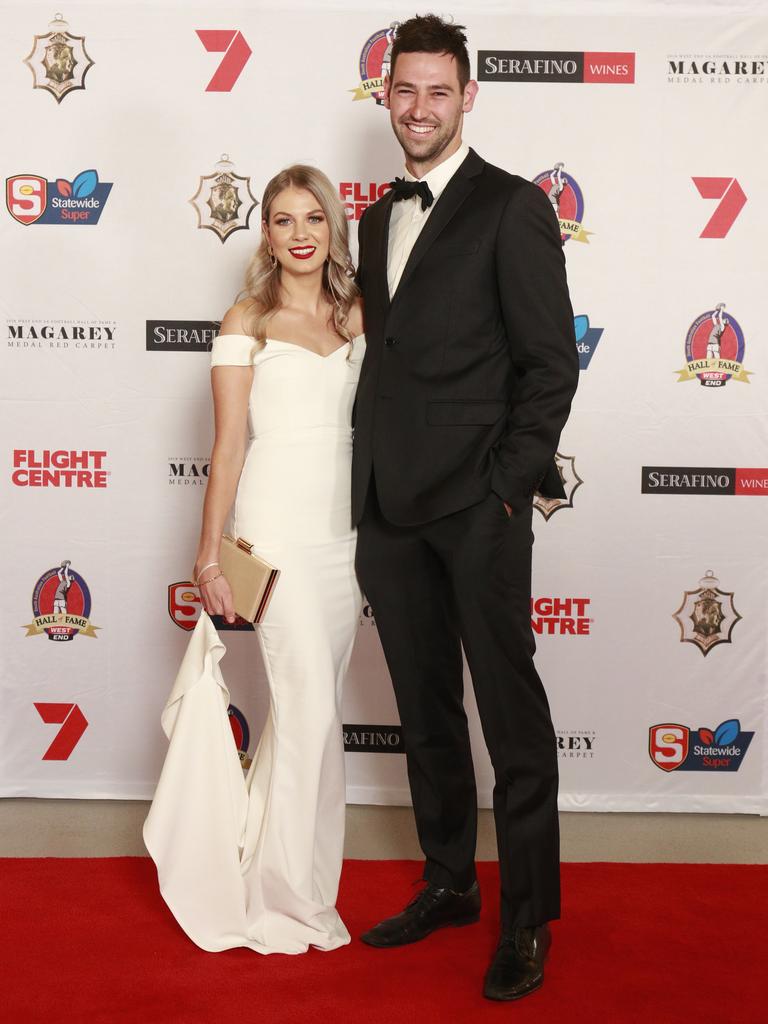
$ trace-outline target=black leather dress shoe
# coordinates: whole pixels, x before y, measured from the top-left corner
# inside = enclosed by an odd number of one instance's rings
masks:
[[[543,965],[551,944],[550,928],[545,925],[537,928],[521,927],[502,937],[486,975],[483,994],[487,998],[495,1000],[513,1000],[521,998],[538,989],[543,984]]]
[[[382,948],[398,946],[419,941],[438,928],[472,924],[479,919],[481,903],[478,885],[476,881],[465,893],[457,893],[447,888],[439,888],[429,883],[407,906],[401,913],[383,921],[361,936],[362,941],[372,946]]]

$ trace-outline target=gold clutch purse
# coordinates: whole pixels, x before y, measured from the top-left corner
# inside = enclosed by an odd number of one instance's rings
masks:
[[[219,566],[231,588],[235,612],[245,620],[259,623],[265,614],[280,571],[252,552],[252,545],[241,538],[235,539],[228,535],[223,535],[220,549]]]

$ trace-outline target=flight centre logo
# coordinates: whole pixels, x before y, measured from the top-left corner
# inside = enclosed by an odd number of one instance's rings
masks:
[[[44,224],[61,224],[71,226],[95,226],[98,222],[114,183],[100,181],[96,169],[89,169],[78,173],[72,181],[62,178],[51,181],[36,174],[16,174],[6,179],[6,206],[12,217],[19,223],[25,226]]]
[[[235,165],[224,152],[211,174],[200,176],[197,192],[188,200],[197,212],[197,229],[208,229],[217,234],[222,244],[237,230],[248,230],[250,217],[258,202],[251,192],[250,177],[235,174]]]
[[[59,104],[70,92],[85,89],[85,76],[94,63],[85,50],[85,37],[71,34],[67,23],[60,14],[56,14],[55,19],[49,23],[49,32],[34,36],[32,50],[23,61],[32,71],[35,89],[42,89],[50,93]]]
[[[370,36],[364,44],[359,57],[359,83],[355,88],[350,90],[354,101],[372,98],[377,105],[383,105],[384,100],[383,81],[390,74],[392,48],[399,23],[395,21],[387,28],[379,29]]]
[[[48,569],[40,576],[35,584],[32,597],[33,621],[24,625],[27,637],[45,634],[49,640],[60,642],[72,641],[78,634],[88,637],[97,638],[96,629],[101,629],[90,622],[92,600],[89,588],[83,576],[72,568],[71,560],[62,560],[59,566]]]
[[[543,190],[552,205],[560,226],[562,243],[565,244],[569,239],[589,244],[589,237],[593,232],[583,229],[584,199],[582,190],[575,178],[569,173],[564,173],[565,163],[557,162],[553,168],[543,171],[533,179],[533,183]]]
[[[579,315],[574,317],[574,326],[580,370],[586,370],[589,366],[597,346],[602,336],[604,329],[590,326],[590,321],[588,315]]]
[[[686,366],[678,371],[678,383],[698,379],[702,386],[713,388],[724,387],[731,378],[738,382],[750,383],[749,378],[750,371],[744,369],[745,340],[743,330],[732,314],[725,312],[726,304],[720,301],[714,309],[708,310],[699,315],[690,326],[685,339],[685,350]]]
[[[664,772],[680,771],[708,771],[731,772],[738,771],[754,736],[754,731],[743,731],[738,718],[723,721],[715,730],[705,727],[695,729],[676,723],[659,724],[649,727],[649,755],[653,763]]]
[[[391,188],[390,182],[383,182],[379,183],[373,182],[365,183],[358,181],[344,181],[339,183],[339,194],[347,219],[351,221],[359,221],[362,215],[367,208],[385,195]]]
[[[576,471],[575,462],[575,457],[563,455],[557,451],[555,458],[555,464],[565,491],[565,498],[548,498],[536,493],[533,502],[533,507],[537,509],[547,521],[557,512],[563,509],[572,508],[574,495],[577,489],[582,485],[583,481]]]
[[[105,463],[109,453],[105,450],[29,449],[13,449],[11,482],[18,487],[39,487],[105,489],[108,485],[111,471],[106,468]]]
[[[578,84],[584,83],[611,84],[633,84],[635,80],[635,52],[604,52],[479,50],[477,62],[477,81],[520,83],[555,83]]]
[[[191,632],[195,627],[203,609],[202,602],[197,586],[191,581],[180,581],[168,585],[168,613],[175,624],[185,631]],[[222,631],[254,631],[254,623],[249,622],[237,615],[233,623],[229,623],[223,616],[211,615],[211,620],[217,630]]]
[[[685,591],[681,605],[672,615],[680,627],[680,642],[696,644],[704,657],[718,644],[731,644],[731,634],[736,624],[742,617],[736,610],[734,604],[734,592],[725,592],[718,588],[719,581],[711,570],[707,570],[697,589],[690,591]]]

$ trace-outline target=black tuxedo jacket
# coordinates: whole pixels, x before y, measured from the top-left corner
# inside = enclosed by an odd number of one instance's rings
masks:
[[[388,230],[393,198],[391,191],[366,210],[360,222],[358,279],[364,299],[367,347],[355,402],[352,484],[352,514],[355,525],[361,518],[373,469],[380,507],[386,519],[401,526],[426,523],[482,501],[493,490],[516,511],[528,504],[536,490],[548,498],[565,496],[553,458],[578,380],[578,358],[559,227],[552,206],[540,187],[488,164],[471,150],[439,197],[415,244],[391,301],[387,281]]]

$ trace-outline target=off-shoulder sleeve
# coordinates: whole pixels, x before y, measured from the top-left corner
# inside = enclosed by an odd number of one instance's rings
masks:
[[[240,365],[244,366],[251,365],[257,349],[256,339],[250,336],[238,334],[220,335],[214,339],[211,352],[211,366],[232,365]]]

